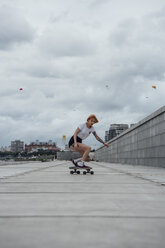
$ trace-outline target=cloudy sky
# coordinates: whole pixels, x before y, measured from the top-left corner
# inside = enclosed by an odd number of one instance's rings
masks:
[[[85,122],[89,114],[94,113],[100,121],[95,127],[100,137],[104,138],[105,130],[109,129],[110,124],[117,123],[136,123],[145,117],[164,105],[165,85],[165,4],[164,0],[55,0],[0,0],[0,146],[10,145],[11,140],[19,139],[27,143],[37,140],[46,141],[51,140],[56,141],[58,146],[62,146],[62,136],[66,134],[67,142],[79,123]],[[91,136],[86,142],[95,147],[101,145]],[[156,85],[156,89],[151,88]],[[23,91],[18,90],[23,87]]]

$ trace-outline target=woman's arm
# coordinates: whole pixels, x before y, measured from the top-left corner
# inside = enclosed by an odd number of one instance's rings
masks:
[[[81,129],[77,128],[74,134],[74,145],[76,148],[78,144],[77,143],[77,138],[76,140],[77,134],[81,131],[79,130]]]
[[[97,134],[94,130],[93,134],[97,140],[103,144],[107,147],[109,147],[109,144],[104,142]]]

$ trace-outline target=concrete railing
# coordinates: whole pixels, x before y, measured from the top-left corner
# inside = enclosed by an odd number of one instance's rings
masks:
[[[164,106],[141,121],[118,136],[114,138],[108,142],[110,144],[109,148],[103,147],[103,146],[96,150],[95,155],[95,160],[106,162],[119,163],[137,165],[144,165],[165,167],[165,106]]]
[[[60,151],[62,152],[57,152],[57,159],[60,160],[68,160],[80,158],[81,156],[78,152],[66,151]]]
[[[67,160],[76,159],[81,157],[83,156],[78,153],[79,152],[67,151],[60,151],[62,152],[57,152],[57,159],[60,160]],[[94,157],[94,152],[90,152],[89,155],[91,159],[92,161]]]

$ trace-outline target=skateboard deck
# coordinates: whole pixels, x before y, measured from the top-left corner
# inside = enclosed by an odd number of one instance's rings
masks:
[[[70,168],[69,166],[70,172],[70,174],[74,174],[75,173],[80,174],[80,170],[82,170],[84,175],[86,175],[88,173],[92,174],[90,175],[94,174],[94,171],[90,170],[93,168],[88,166],[83,167],[77,166],[71,166]]]

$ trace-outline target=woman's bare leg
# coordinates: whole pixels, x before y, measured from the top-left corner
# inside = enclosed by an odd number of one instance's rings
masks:
[[[89,153],[91,149],[92,148],[84,144],[80,143],[78,143],[78,147],[71,146],[70,148],[74,151],[75,151],[79,152],[82,156],[83,157],[79,159],[85,161],[89,162],[91,160],[89,156]]]

